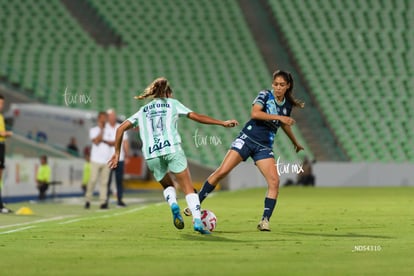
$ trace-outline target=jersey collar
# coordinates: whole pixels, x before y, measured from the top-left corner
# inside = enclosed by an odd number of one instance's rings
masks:
[[[274,90],[272,88],[271,92],[275,102],[278,106],[281,106],[285,104],[286,98],[285,96],[283,100],[281,103],[280,102],[279,104],[274,94]]]

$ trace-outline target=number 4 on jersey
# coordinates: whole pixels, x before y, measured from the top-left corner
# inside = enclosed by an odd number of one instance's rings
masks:
[[[158,131],[156,132],[162,132],[164,129],[163,118],[161,117],[157,117],[155,118],[151,118],[152,131],[154,132]]]

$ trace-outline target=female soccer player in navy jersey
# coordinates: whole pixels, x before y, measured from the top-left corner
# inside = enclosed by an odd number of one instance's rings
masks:
[[[293,107],[304,107],[304,103],[294,99],[292,95],[293,87],[293,79],[290,73],[279,70],[273,73],[273,77],[272,90],[265,90],[261,91],[252,103],[251,118],[245,125],[239,135],[233,142],[220,167],[210,175],[199,193],[199,199],[201,203],[209,193],[213,191],[218,182],[222,179],[234,168],[241,162],[250,157],[254,160],[255,164],[263,175],[268,185],[268,190],[264,202],[264,211],[258,227],[259,231],[270,231],[269,225],[269,221],[275,207],[278,195],[279,187],[279,178],[272,149],[275,135],[280,126],[291,140],[297,153],[303,148],[296,139],[290,127],[296,122],[290,116]],[[191,214],[187,208],[184,213],[187,215]]]

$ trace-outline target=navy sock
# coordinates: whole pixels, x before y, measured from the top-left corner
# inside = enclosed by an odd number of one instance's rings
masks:
[[[277,201],[276,199],[273,199],[266,197],[264,201],[264,210],[263,214],[262,219],[267,218],[269,221],[274,209]]]
[[[208,181],[206,181],[203,186],[199,193],[198,193],[200,204],[208,195],[208,194],[212,192],[215,188],[215,186],[210,184]]]

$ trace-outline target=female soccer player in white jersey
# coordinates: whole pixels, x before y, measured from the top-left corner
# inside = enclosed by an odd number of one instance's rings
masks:
[[[260,92],[252,104],[251,115],[251,119],[247,122],[237,138],[233,142],[231,148],[228,152],[219,168],[209,176],[199,193],[199,199],[201,203],[214,189],[218,182],[222,179],[235,167],[241,162],[250,157],[254,160],[255,164],[263,175],[268,185],[268,190],[264,202],[264,210],[261,221],[259,222],[258,229],[262,231],[270,231],[269,225],[269,221],[275,207],[279,189],[279,179],[272,147],[277,129],[281,127],[293,143],[296,153],[304,149],[297,141],[290,127],[296,122],[290,116],[292,107],[304,107],[304,103],[294,99],[292,95],[293,85],[293,79],[290,73],[279,70],[273,73],[272,90],[264,90]],[[184,212],[187,215],[192,215],[187,208]]]
[[[172,183],[168,174],[169,171],[173,173],[186,196],[187,203],[193,215],[193,222],[194,230],[206,235],[210,232],[204,230],[200,217],[200,204],[198,196],[194,191],[189,170],[188,170],[186,157],[181,147],[181,138],[177,130],[177,121],[180,116],[186,116],[195,121],[206,124],[220,125],[226,127],[233,127],[239,124],[236,120],[220,121],[205,115],[199,114],[189,109],[177,100],[172,98],[172,90],[166,78],[158,78],[151,83],[137,99],[144,99],[150,97],[154,98],[153,100],[139,109],[140,110],[122,123],[116,131],[115,152],[108,163],[110,168],[116,168],[119,158],[121,141],[125,131],[133,127],[139,127],[141,139],[143,143],[143,154],[149,168],[157,181],[159,181],[164,188],[164,196],[171,208],[173,216],[173,221],[176,228],[180,229],[184,228],[184,222],[180,213],[180,209],[176,200],[176,191]]]

